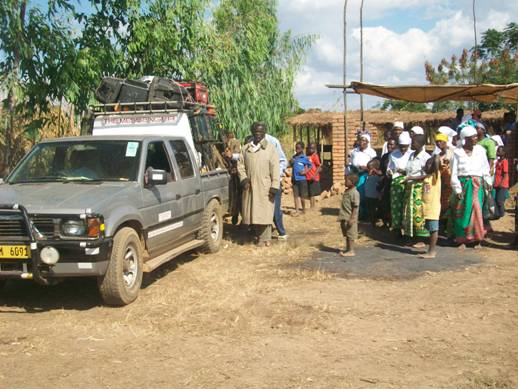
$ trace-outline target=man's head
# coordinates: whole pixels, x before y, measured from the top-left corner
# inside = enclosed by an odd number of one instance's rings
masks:
[[[472,113],[472,118],[475,120],[479,121],[481,120],[482,112],[478,109],[474,109]]]
[[[386,142],[387,140],[387,142],[391,139],[392,139],[394,135],[393,134],[393,130],[391,129],[384,131],[384,138]]]
[[[387,142],[387,152],[390,153],[395,150],[396,146],[397,148],[397,143],[395,139],[389,139]]]
[[[315,142],[311,142],[308,146],[308,154],[311,155],[315,153],[316,153],[317,149],[317,146]]]
[[[358,177],[356,174],[350,174],[345,176],[345,184],[346,188],[350,189],[356,186],[357,183],[359,178]]]
[[[458,108],[456,112],[456,118],[460,119],[461,120],[463,118],[464,114],[464,109],[462,108]]]
[[[304,143],[302,142],[297,142],[295,148],[296,154],[302,154],[304,151]]]
[[[426,139],[424,135],[418,134],[412,138],[412,149],[416,151],[421,151],[424,146],[426,142]]]
[[[253,138],[254,143],[257,144],[261,142],[265,137],[266,131],[266,126],[264,123],[260,122],[254,122],[251,127],[251,131]]]

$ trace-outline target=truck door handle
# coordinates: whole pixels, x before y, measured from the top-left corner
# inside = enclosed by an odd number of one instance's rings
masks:
[[[201,190],[200,189],[196,189],[195,194],[197,195],[201,193]]]
[[[179,194],[176,195],[176,200],[180,200],[182,196]]]

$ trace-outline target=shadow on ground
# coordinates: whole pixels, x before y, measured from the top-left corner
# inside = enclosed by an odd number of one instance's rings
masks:
[[[317,270],[334,274],[344,278],[364,278],[379,280],[404,280],[413,279],[430,272],[436,272],[462,270],[482,263],[482,255],[468,249],[460,255],[456,248],[444,247],[440,248],[439,255],[433,260],[422,259],[417,256],[420,250],[383,243],[379,243],[373,246],[358,247],[356,257],[348,258],[340,257],[338,249],[325,246],[320,246],[318,251],[308,260],[294,265],[300,268],[311,270]]]
[[[459,251],[456,247],[452,247],[446,239],[440,238],[437,258],[432,260],[419,258],[418,254],[424,251],[423,249],[416,249],[409,245],[415,241],[400,242],[386,229],[375,228],[363,223],[359,226],[363,234],[378,242],[365,246],[358,246],[357,251],[357,257],[344,258],[339,255],[339,248],[322,245],[315,246],[318,250],[307,260],[293,265],[301,268],[311,270],[317,270],[334,274],[344,278],[365,278],[379,280],[406,280],[416,278],[430,272],[437,272],[461,270],[481,264],[484,253],[470,249]]]

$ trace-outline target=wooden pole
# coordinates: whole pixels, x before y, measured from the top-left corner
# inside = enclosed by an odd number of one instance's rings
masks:
[[[364,0],[361,0],[360,11],[360,82],[363,82],[363,68],[364,70],[363,61],[363,12]],[[362,124],[362,129],[364,129],[364,113],[363,98],[363,94],[360,94],[360,120]]]
[[[344,4],[343,17],[343,88],[344,110],[344,116],[343,114],[344,122],[344,137],[345,145],[344,149],[345,157],[344,155],[345,164],[347,164],[348,148],[348,137],[347,114],[347,93],[346,88],[347,82],[347,74],[346,70],[347,58],[347,8],[348,0],[345,0]]]

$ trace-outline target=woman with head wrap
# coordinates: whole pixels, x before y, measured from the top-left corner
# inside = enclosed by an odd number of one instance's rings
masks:
[[[382,158],[385,154],[391,153],[388,150],[388,142],[391,140],[395,140],[397,143],[397,139],[398,139],[400,134],[404,131],[404,123],[400,121],[395,121],[393,125],[392,129],[386,131],[385,134],[385,142],[382,149],[382,155],[381,153]]]
[[[359,136],[358,146],[351,152],[351,171],[357,174],[359,178],[358,182],[356,186],[360,194],[360,211],[359,216],[361,220],[366,220],[367,216],[367,210],[365,202],[365,182],[368,175],[368,170],[367,165],[372,159],[377,157],[376,151],[370,146],[371,136],[367,133],[361,133]]]
[[[398,139],[398,148],[390,154],[387,171],[387,175],[392,178],[390,192],[391,225],[392,230],[400,231],[402,224],[403,199],[405,186],[404,183],[406,172],[406,168],[411,151],[410,150],[411,139],[408,132],[402,132]]]
[[[410,155],[406,168],[405,189],[403,212],[402,232],[404,236],[411,237],[429,237],[429,232],[425,226],[423,195],[423,181],[426,177],[425,168],[426,163],[430,156],[425,149],[426,137],[422,134],[417,134],[413,137],[411,146],[414,151]]]
[[[455,149],[452,161],[451,182],[452,188],[456,197],[454,221],[454,231],[456,241],[460,244],[459,248],[465,248],[465,244],[473,242],[477,244],[475,247],[479,247],[485,236],[486,232],[483,221],[484,181],[490,181],[490,171],[485,149],[481,146],[476,144],[478,140],[477,131],[474,127],[467,125],[461,131],[460,135],[462,147]]]
[[[453,157],[453,152],[454,148],[449,144],[447,135],[443,133],[438,133],[435,138],[436,148],[439,151],[433,153],[439,157],[440,165],[439,169],[441,176],[441,209],[440,220],[446,229],[449,236],[453,237],[452,201],[451,174],[451,161]]]

